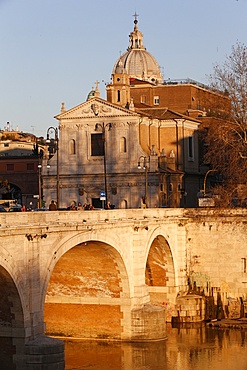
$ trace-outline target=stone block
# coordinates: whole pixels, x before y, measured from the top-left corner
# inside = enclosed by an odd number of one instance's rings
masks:
[[[131,312],[132,331],[130,339],[135,341],[164,339],[166,338],[166,316],[165,309],[160,307],[149,305],[147,305],[140,309],[136,309]]]

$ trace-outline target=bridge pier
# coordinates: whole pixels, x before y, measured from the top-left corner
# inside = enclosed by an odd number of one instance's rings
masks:
[[[64,355],[64,342],[60,340],[43,335],[39,335],[36,339],[28,342],[25,346],[25,370],[64,370],[65,366]]]
[[[133,309],[131,313],[131,326],[132,331],[131,336],[131,340],[134,341],[159,340],[166,339],[166,314],[165,309],[161,308],[162,307],[155,306],[148,304],[139,309]]]
[[[65,366],[64,353],[64,342],[54,338],[48,337],[43,334],[38,336],[33,340],[29,340],[22,335],[11,336],[11,332],[5,337],[1,332],[0,342],[1,350],[0,359],[3,369],[28,370],[64,370]]]
[[[143,242],[147,236],[148,227],[141,227],[143,228],[134,229],[132,236],[132,241],[133,255],[135,260],[134,271],[131,284],[133,288],[132,292],[133,296],[132,301],[133,307],[131,311],[131,334],[130,336],[132,341],[159,340],[166,338],[166,310],[162,307],[153,305],[150,300],[150,296],[147,285],[139,284],[143,281],[143,277],[145,274],[145,270],[143,264],[146,258],[145,255],[145,248],[142,248]]]
[[[28,334],[24,349],[24,353],[25,369],[30,370],[64,370],[65,365],[64,354],[64,341],[49,337],[44,334],[45,330],[45,325],[43,321],[43,311],[39,308],[43,306],[40,293],[42,282],[41,274],[40,259],[36,257],[42,247],[41,242],[41,238],[38,237],[33,240],[28,240],[29,258],[29,262],[28,266],[29,272],[28,276],[29,280],[29,301],[30,319],[29,328],[26,327],[26,334]]]
[[[134,342],[137,341],[152,341],[163,340],[167,338],[166,325],[166,309],[162,307],[154,305],[150,302],[144,304],[132,307],[130,304],[126,305],[126,303],[120,305],[122,313],[122,331],[120,339],[124,341]],[[111,339],[117,339],[116,337]]]

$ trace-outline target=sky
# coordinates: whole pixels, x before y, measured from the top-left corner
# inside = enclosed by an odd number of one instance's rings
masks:
[[[113,67],[120,54],[126,51],[129,44],[129,35],[133,30],[134,13],[138,13],[138,28],[144,35],[144,46],[156,59],[160,66],[165,79],[184,79],[189,78],[206,84],[215,64],[222,64],[230,53],[232,46],[239,42],[247,45],[247,0],[75,0],[0,0],[0,130],[5,128],[8,121],[10,129],[33,133],[38,136],[45,136],[49,126],[57,127],[58,123],[54,116],[60,113],[61,103],[65,102],[65,108],[69,109],[85,101],[96,80],[101,81],[99,86],[102,98],[106,99],[105,84],[110,82]]]

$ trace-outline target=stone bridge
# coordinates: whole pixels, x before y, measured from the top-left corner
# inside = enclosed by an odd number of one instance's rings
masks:
[[[53,337],[64,337],[125,340],[130,341],[158,340],[166,338],[166,323],[174,314],[178,297],[187,292],[189,281],[199,290],[218,299],[219,293],[224,304],[231,298],[246,298],[247,288],[246,246],[247,224],[247,211],[234,209],[227,210],[205,209],[155,209],[123,209],[119,210],[0,213],[0,288],[1,292],[0,325],[0,343],[7,356],[5,368],[28,369],[64,369],[64,349],[63,342]],[[9,364],[12,358],[15,365]]]

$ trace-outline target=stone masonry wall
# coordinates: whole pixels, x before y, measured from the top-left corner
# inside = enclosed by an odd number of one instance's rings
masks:
[[[202,291],[207,295],[212,295],[215,299],[215,303],[221,301],[223,310],[230,311],[232,306],[232,299],[236,300],[240,298],[247,300],[247,272],[246,268],[247,252],[247,224],[246,211],[238,215],[236,210],[230,210],[227,212],[221,212],[218,210],[199,212],[194,211],[187,212],[191,218],[187,221],[185,226],[187,235],[186,234],[187,254],[186,273],[190,278],[191,285]]]

